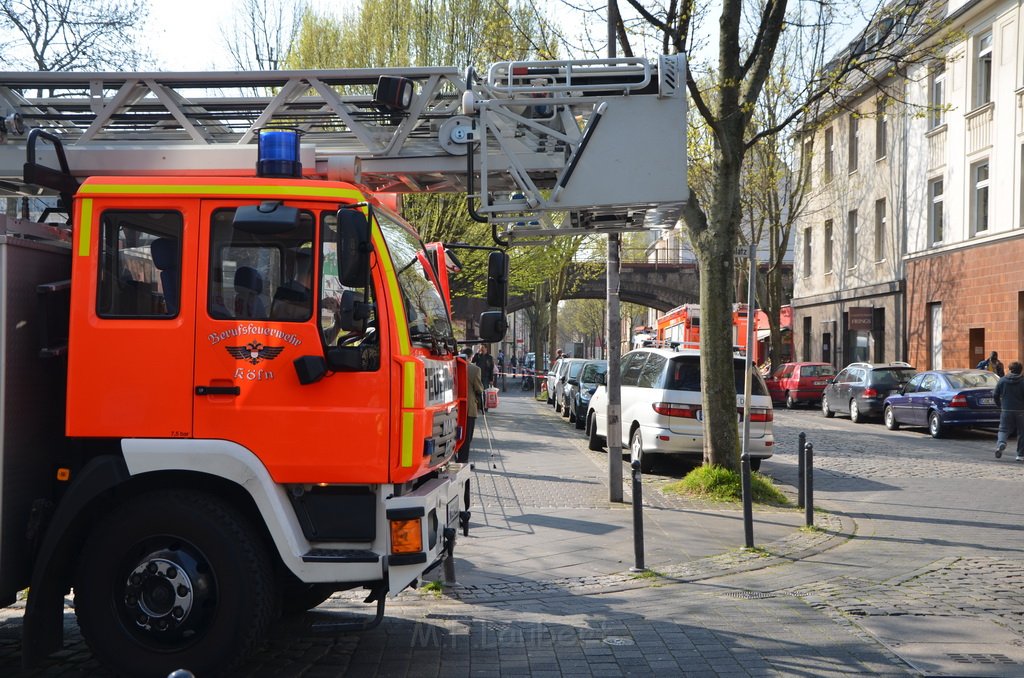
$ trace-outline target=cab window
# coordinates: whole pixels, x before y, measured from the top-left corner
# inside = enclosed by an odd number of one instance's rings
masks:
[[[307,321],[312,315],[313,304],[311,295],[314,248],[313,243],[313,214],[301,211],[298,227],[286,233],[260,234],[237,229],[232,224],[235,209],[220,209],[212,215],[210,264],[207,307],[211,317],[219,319],[297,321]]]
[[[100,219],[99,269],[99,283],[97,293],[97,315],[106,318],[172,318],[177,316],[180,309],[183,220],[181,213],[174,211],[111,211],[103,212]]]

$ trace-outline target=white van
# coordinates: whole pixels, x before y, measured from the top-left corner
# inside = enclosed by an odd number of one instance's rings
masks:
[[[632,459],[640,459],[642,473],[650,471],[654,455],[680,455],[700,459],[703,455],[703,418],[699,351],[691,349],[643,348],[623,354],[620,365],[621,382],[622,445],[629,448]],[[772,456],[774,441],[772,426],[773,408],[769,393],[758,370],[753,370],[749,451],[751,458],[751,469],[758,470],[762,459]],[[604,386],[599,386],[591,399],[586,422],[590,450],[600,450],[605,446],[607,438],[607,392]],[[734,356],[734,365],[738,416],[742,419],[745,365],[743,356]]]

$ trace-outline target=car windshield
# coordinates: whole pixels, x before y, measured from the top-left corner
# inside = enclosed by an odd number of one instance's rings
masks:
[[[583,383],[595,383],[599,374],[606,374],[607,370],[607,364],[592,364],[594,363],[585,365],[581,375],[580,380]]]
[[[701,392],[701,373],[699,356],[682,356],[671,359],[667,378],[666,389],[680,391]],[[745,360],[736,359],[734,363],[734,378],[737,394],[743,394],[745,383]],[[755,376],[752,380],[752,395],[766,395],[760,379]]]
[[[814,377],[835,376],[835,369],[830,365],[809,365],[801,367],[801,377]]]
[[[445,303],[427,271],[428,261],[422,244],[411,231],[383,210],[378,210],[375,214],[394,262],[397,280],[403,301],[410,334],[414,341],[420,336],[429,336],[437,340],[446,339],[452,336],[452,330],[448,317]]]
[[[871,381],[876,387],[885,388],[897,388],[909,382],[916,374],[915,370],[907,368],[886,368],[873,370]]]
[[[992,388],[998,383],[999,377],[993,373],[987,372],[977,372],[975,373],[947,374],[946,376],[952,387],[957,390],[971,388]]]

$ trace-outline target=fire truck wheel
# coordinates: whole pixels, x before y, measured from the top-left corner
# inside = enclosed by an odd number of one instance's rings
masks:
[[[185,666],[197,676],[226,674],[263,638],[276,609],[271,562],[260,535],[239,512],[225,502],[200,491],[157,491],[132,499],[104,518],[89,536],[80,558],[74,582],[76,616],[82,634],[98,659],[120,675],[165,675]]]

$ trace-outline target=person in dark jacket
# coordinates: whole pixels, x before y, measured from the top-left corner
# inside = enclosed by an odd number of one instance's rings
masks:
[[[1024,379],[1021,374],[1024,367],[1020,362],[1014,361],[1009,364],[1009,374],[1001,378],[994,389],[994,398],[996,405],[1000,407],[1001,413],[995,454],[996,458],[1000,458],[1007,445],[1008,437],[1015,433],[1017,437],[1016,461],[1024,461]]]

